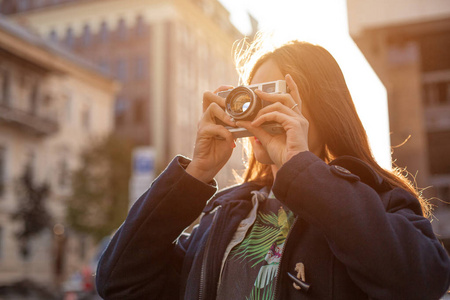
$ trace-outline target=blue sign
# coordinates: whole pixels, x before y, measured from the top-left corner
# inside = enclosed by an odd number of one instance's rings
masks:
[[[134,171],[137,173],[142,174],[146,174],[151,173],[154,169],[154,163],[153,159],[147,156],[136,156],[134,159]]]

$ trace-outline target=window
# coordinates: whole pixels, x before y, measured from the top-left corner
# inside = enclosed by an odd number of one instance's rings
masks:
[[[450,47],[450,31],[446,30],[447,31],[442,31],[431,34],[427,34],[422,36],[419,41],[420,44],[421,66],[423,72],[426,72],[442,70],[446,70],[450,69],[450,57],[448,54],[448,50]]]
[[[125,40],[127,37],[127,33],[125,20],[124,19],[120,19],[119,21],[118,28],[118,38],[121,40]]]
[[[74,35],[73,28],[71,27],[69,27],[66,32],[66,43],[69,48],[72,48],[74,45]]]
[[[135,79],[141,79],[145,78],[146,74],[146,67],[147,69],[146,60],[142,57],[138,57],[137,59],[136,57],[135,68]]]
[[[143,99],[136,99],[133,106],[133,120],[134,124],[138,125],[144,123],[145,109],[145,104]]]
[[[23,161],[25,162],[23,166],[22,173],[20,174],[27,174],[31,177],[31,181],[33,184],[36,180],[36,164],[37,160],[36,159],[36,155],[34,149],[33,151],[34,147],[30,144],[27,148],[28,148],[25,154],[24,160]]]
[[[426,105],[449,105],[450,103],[450,81],[441,81],[439,82],[431,82],[425,85],[424,89],[425,91],[425,97],[424,97]]]
[[[54,43],[56,43],[58,40],[57,34],[55,30],[54,29],[50,32],[49,36],[49,40]]]
[[[36,155],[34,151],[30,149],[27,154],[26,162],[27,162],[26,166],[29,168],[31,175],[32,178],[35,178],[36,172],[35,174],[36,166]]]
[[[450,182],[446,181],[448,182],[441,182],[438,184],[434,186],[436,191],[436,195],[437,199],[439,199],[436,204],[435,212],[438,219],[440,219],[439,215],[440,213],[441,215],[440,216],[444,216],[450,214]],[[445,227],[445,223],[444,222],[441,226],[444,225]]]
[[[146,32],[146,25],[142,16],[138,16],[136,22],[136,35],[140,37],[144,36]]]
[[[104,74],[109,74],[110,72],[109,63],[106,61],[100,61],[99,65],[101,70]]]
[[[449,201],[450,199],[450,185],[448,184],[449,185],[436,186],[437,194],[437,198],[444,201]],[[444,207],[450,208],[449,204]]]
[[[20,248],[20,252],[23,260],[26,261],[30,261],[32,257],[33,253],[33,244],[32,244],[30,239],[26,239],[23,243],[25,244],[23,245],[21,245]]]
[[[72,95],[71,91],[67,91],[65,94],[66,101],[65,102],[65,122],[69,123],[70,124],[72,120],[73,102]]]
[[[33,84],[32,84],[30,96],[29,100],[30,102],[30,112],[31,114],[35,114],[37,113],[38,99],[38,84],[37,82]]]
[[[63,189],[67,187],[69,183],[69,172],[67,160],[64,158],[63,158],[59,161],[59,165],[58,167],[59,171],[58,182],[58,186]]]
[[[124,59],[120,59],[117,63],[117,78],[121,81],[126,81],[127,79],[127,67],[126,60]]]
[[[28,9],[29,7],[29,0],[19,0],[18,3],[18,10],[20,11],[24,11]]]
[[[8,106],[10,105],[10,74],[8,70],[4,69],[0,69],[0,78],[2,90],[0,92],[0,102],[5,105]]]
[[[4,195],[6,184],[6,164],[7,160],[6,155],[6,147],[0,145],[0,197]]]
[[[4,232],[3,227],[0,226],[0,259],[3,258],[3,254],[4,240]]]
[[[100,31],[100,39],[102,42],[106,42],[107,41],[109,37],[108,26],[106,22],[104,20],[101,24]]]
[[[39,7],[43,6],[44,3],[43,2],[45,1],[41,0],[34,0],[34,7],[38,8]]]
[[[82,111],[81,114],[81,123],[84,130],[89,130],[91,125],[90,122],[91,124],[90,108],[87,106],[85,106]]]
[[[91,35],[90,25],[89,24],[85,24],[83,28],[83,37],[82,35],[83,46],[88,46],[90,45],[92,40]]]
[[[115,109],[115,121],[116,127],[122,127],[126,120],[126,112],[128,108],[128,102],[126,99],[122,98],[118,98],[117,100],[116,98]]]
[[[431,175],[444,174],[450,174],[450,155],[447,154],[450,153],[450,130],[446,131],[440,131],[428,132],[428,143],[429,165]]]

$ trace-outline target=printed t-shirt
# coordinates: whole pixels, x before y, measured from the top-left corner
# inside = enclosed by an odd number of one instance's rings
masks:
[[[232,248],[226,259],[222,274],[217,296],[217,300],[234,299],[273,299],[278,268],[286,238],[294,220],[294,214],[283,204],[273,197],[273,192],[265,200],[259,201],[259,205],[255,221],[251,227],[247,232],[242,242]]]

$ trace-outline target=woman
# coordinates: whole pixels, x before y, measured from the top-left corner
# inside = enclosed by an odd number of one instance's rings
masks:
[[[434,235],[429,221],[425,217],[427,206],[405,179],[379,167],[372,156],[363,127],[358,117],[340,69],[331,55],[321,47],[302,42],[291,42],[259,58],[246,79],[248,84],[285,80],[290,90],[287,94],[269,94],[257,91],[259,98],[274,103],[262,109],[253,121],[234,121],[224,111],[224,99],[208,91],[204,96],[204,114],[200,122],[192,161],[180,156],[173,161],[132,208],[127,219],[115,235],[100,261],[97,276],[97,284],[100,294],[107,299],[437,299],[444,294],[450,283],[450,262],[447,254]],[[224,126],[216,124],[216,117],[229,126],[244,127],[255,136],[250,138],[252,151],[243,183],[217,193],[213,178],[229,159],[235,145],[232,135]],[[285,133],[272,136],[259,126],[269,120],[282,125]],[[180,233],[202,213],[201,222],[190,235]],[[217,92],[230,87],[222,87]]]

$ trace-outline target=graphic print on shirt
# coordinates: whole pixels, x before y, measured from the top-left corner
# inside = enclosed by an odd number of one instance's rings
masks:
[[[284,210],[281,206],[278,211],[278,215],[272,212],[265,213],[259,211],[256,220],[250,232],[245,238],[242,243],[238,245],[231,251],[230,256],[234,258],[239,258],[242,262],[246,261],[250,262],[251,268],[260,267],[257,277],[250,295],[245,298],[249,300],[256,299],[273,299],[274,285],[275,279],[280,261],[282,252],[287,235],[294,220],[293,212]]]

